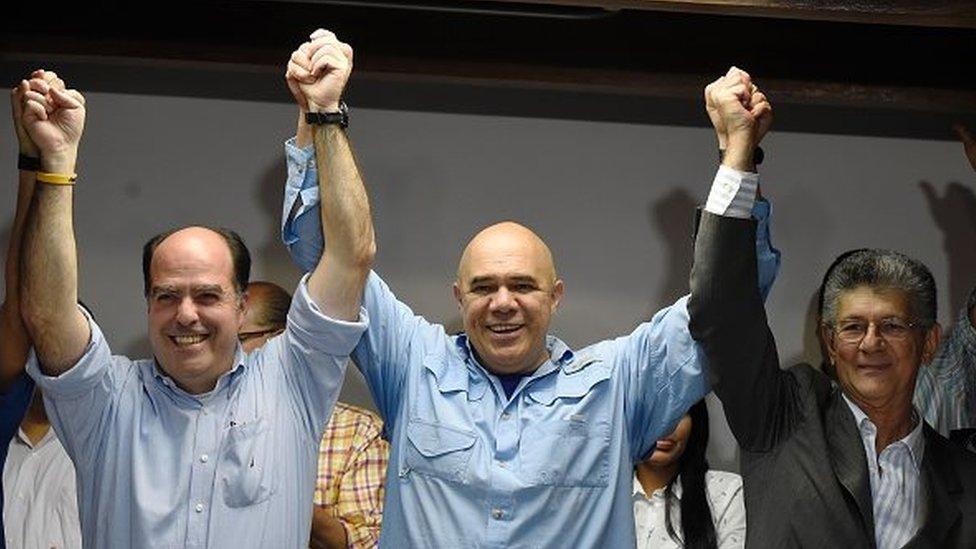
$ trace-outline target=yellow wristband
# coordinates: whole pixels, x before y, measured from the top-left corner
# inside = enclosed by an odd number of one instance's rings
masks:
[[[77,174],[68,174],[44,172],[38,171],[36,174],[36,181],[44,183],[58,185],[74,185],[77,178]]]

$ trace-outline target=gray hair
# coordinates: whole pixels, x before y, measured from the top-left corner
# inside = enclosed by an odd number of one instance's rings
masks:
[[[911,318],[920,328],[927,329],[935,324],[937,315],[937,297],[935,281],[929,269],[920,262],[895,251],[876,249],[859,249],[842,254],[828,269],[822,286],[819,312],[822,320],[829,323],[837,320],[836,316],[841,293],[863,286],[876,289],[904,291],[909,303]]]

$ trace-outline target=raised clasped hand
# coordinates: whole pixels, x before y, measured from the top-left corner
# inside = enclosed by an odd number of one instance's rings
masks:
[[[14,93],[21,98],[21,125],[27,136],[36,148],[42,160],[42,170],[67,173],[73,172],[78,146],[83,132],[85,120],[85,99],[77,90],[65,89],[64,83],[55,75],[51,79],[46,71],[35,71],[29,80],[22,81]]]
[[[302,110],[317,112],[334,112],[338,110],[343,91],[352,69],[353,61],[353,51],[350,45],[339,41],[334,33],[319,28],[310,35],[310,41],[304,43],[292,53],[286,72],[286,78],[289,88]]]

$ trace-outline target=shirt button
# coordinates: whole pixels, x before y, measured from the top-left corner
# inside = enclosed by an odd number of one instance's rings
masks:
[[[209,458],[208,454],[202,454],[199,459],[203,463],[207,463],[209,459]]]
[[[510,413],[506,412],[505,412],[501,414],[501,418],[502,420],[506,420],[510,419],[511,415]]]
[[[498,508],[492,510],[492,517],[497,520],[499,520],[503,518],[504,514],[504,512],[500,509],[496,509]]]
[[[200,513],[203,511],[204,507],[205,506],[201,503],[197,503],[195,507],[195,511],[198,513]]]
[[[507,464],[506,463],[502,461],[498,461],[498,466],[503,469],[507,468]]]

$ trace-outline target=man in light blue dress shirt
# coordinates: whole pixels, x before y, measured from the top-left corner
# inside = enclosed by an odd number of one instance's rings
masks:
[[[453,290],[462,312],[465,332],[451,337],[442,327],[414,314],[375,273],[369,275],[363,299],[371,324],[352,354],[381,412],[391,447],[380,547],[577,547],[633,547],[635,542],[631,497],[633,467],[708,389],[701,352],[690,336],[684,298],[624,336],[575,351],[548,332],[550,318],[564,294],[550,251],[538,235],[518,224],[506,221],[484,229],[466,246]],[[311,131],[301,115],[297,142],[287,144],[289,177],[285,192],[283,236],[298,264],[306,270],[318,264],[324,245],[316,223],[320,207],[335,208],[319,196],[317,170],[348,159],[307,147]],[[769,286],[779,257],[771,248],[765,229],[758,235],[759,268]],[[300,66],[287,75],[293,91],[307,76]],[[308,66],[316,46],[314,42],[292,62]],[[765,226],[767,209],[763,205],[756,212]],[[301,93],[295,93],[300,109],[304,109]],[[341,243],[327,237],[328,248]]]
[[[245,289],[251,260],[243,243],[233,232],[196,226],[174,230],[155,237],[146,245],[143,258],[150,338],[155,360],[134,360],[112,355],[104,335],[90,317],[76,307],[77,273],[71,206],[74,166],[85,117],[84,99],[76,90],[56,91],[37,78],[25,98],[23,122],[41,151],[42,167],[24,239],[23,316],[35,347],[27,369],[43,390],[51,421],[76,466],[83,542],[86,547],[109,548],[184,547],[235,548],[307,547],[320,438],[338,395],[349,353],[363,333],[367,320],[359,304],[374,249],[365,196],[354,164],[334,164],[324,199],[366,212],[366,226],[325,207],[323,232],[335,243],[298,286],[284,333],[256,352],[245,356],[236,337],[246,311]],[[321,48],[330,61],[321,78],[304,91],[326,108],[340,95],[352,63],[345,46],[333,40]]]

